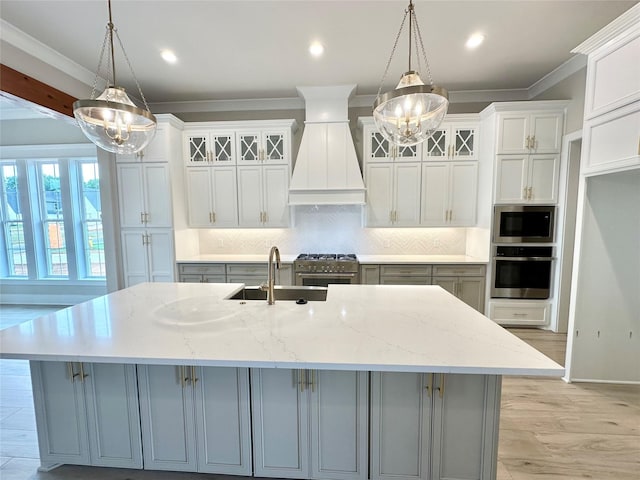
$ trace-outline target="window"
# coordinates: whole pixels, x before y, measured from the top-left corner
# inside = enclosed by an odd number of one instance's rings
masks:
[[[102,226],[99,181],[99,174],[97,162],[80,161],[78,170],[79,174],[80,206],[80,230],[82,234],[84,257],[84,271],[86,277],[105,277],[105,257],[103,233]]]
[[[39,213],[42,221],[46,267],[46,277],[68,277],[67,249],[65,239],[65,233],[64,214],[61,191],[59,166],[57,162],[48,162],[46,163],[39,163],[37,183],[40,203]]]
[[[98,165],[96,158],[73,157],[72,158],[36,159],[21,158],[0,163],[1,182],[0,217],[2,228],[0,235],[1,254],[0,265],[0,277],[13,279],[44,280],[104,280],[106,276],[104,243],[102,227]]]
[[[3,254],[2,277],[28,277],[28,268],[23,220],[21,211],[20,198],[18,190],[17,169],[15,162],[1,164],[1,186],[0,220],[2,224],[2,232]]]

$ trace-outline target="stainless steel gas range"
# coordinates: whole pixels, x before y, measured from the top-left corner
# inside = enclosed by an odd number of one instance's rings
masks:
[[[296,285],[317,286],[327,286],[330,284],[355,284],[359,282],[359,264],[355,254],[300,254],[294,261],[293,265]]]

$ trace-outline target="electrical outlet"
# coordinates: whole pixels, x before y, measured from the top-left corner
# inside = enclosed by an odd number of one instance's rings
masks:
[[[432,240],[432,247],[435,248],[440,248],[441,246],[441,240],[436,238]]]
[[[390,248],[391,246],[391,241],[387,239],[386,238],[383,242],[383,247],[386,248]]]
[[[218,248],[223,248],[224,246],[224,240],[223,238],[219,238],[218,241]]]

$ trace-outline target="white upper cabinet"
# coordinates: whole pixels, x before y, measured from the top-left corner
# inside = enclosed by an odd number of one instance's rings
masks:
[[[285,164],[289,165],[291,161],[290,154],[290,130],[285,128],[273,128],[271,129],[259,129],[239,130],[237,133],[237,139],[238,165],[245,165],[266,163],[275,164]]]
[[[557,199],[559,168],[559,155],[499,155],[496,160],[495,203],[524,203],[541,204],[556,203]]]
[[[237,176],[238,188],[238,204],[239,226],[244,227],[287,227],[289,223],[288,190],[289,184],[289,167],[285,165],[256,165],[254,166],[238,166]]]
[[[368,227],[395,226],[418,226],[420,219],[420,179],[421,164],[417,162],[409,163],[375,163],[367,164],[365,181],[367,186],[367,218],[366,223]]]
[[[405,147],[394,145],[384,138],[377,128],[372,118],[360,118],[358,122],[362,130],[364,146],[364,162],[371,162],[408,161],[420,161],[421,157],[422,145],[409,146]]]
[[[425,162],[422,166],[421,224],[425,226],[473,226],[476,220],[477,190],[477,163],[453,162]]]
[[[634,102],[640,100],[640,26],[636,25],[625,34],[621,35],[613,42],[607,44],[589,55],[587,71],[587,81],[585,103],[585,118],[590,119]]]
[[[477,115],[449,115],[438,130],[422,144],[422,156],[423,160],[433,160],[437,161],[454,160],[478,160],[479,132],[479,120]]]
[[[237,194],[236,171],[235,166],[217,166],[212,168],[208,167],[191,167],[186,169],[186,175],[188,211],[188,222],[190,227],[238,227]]]
[[[132,227],[139,228],[172,227],[172,212],[171,189],[169,177],[169,165],[161,163],[137,164],[128,164],[122,163],[117,165],[117,176],[121,227],[125,228]]]
[[[497,154],[544,153],[559,153],[561,148],[563,128],[564,113],[560,111],[552,111],[542,112],[525,112],[503,113],[499,114],[498,127]]]
[[[220,164],[234,164],[236,160],[235,141],[235,132],[227,130],[210,129],[194,130],[188,129],[183,133],[184,145],[184,157],[187,165]]]
[[[123,162],[127,163],[136,162],[169,162],[170,140],[168,132],[165,126],[159,124],[157,127],[155,136],[151,142],[143,149],[141,151],[134,154],[116,155],[116,162],[119,163]]]

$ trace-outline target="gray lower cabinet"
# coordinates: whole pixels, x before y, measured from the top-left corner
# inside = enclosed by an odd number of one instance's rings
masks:
[[[238,263],[218,264],[201,262],[196,264],[178,264],[179,282],[196,283],[243,283],[249,286],[259,285],[267,281],[268,273],[267,263]],[[291,263],[282,263],[279,269],[276,270],[276,285],[293,285],[293,267]]]
[[[366,372],[271,369],[256,369],[251,371],[255,477],[268,477],[328,479],[342,480],[367,479],[368,380]]]
[[[189,283],[226,283],[226,277],[225,264],[179,264],[178,267],[179,281]]]
[[[385,285],[431,285],[432,266],[430,265],[380,265],[380,284]]]
[[[475,309],[482,313],[484,313],[486,276],[486,267],[483,265],[434,265],[432,284],[440,286],[454,295]]]
[[[142,452],[135,372],[135,365],[42,361],[30,361],[41,464],[73,464],[142,469]]]
[[[138,379],[145,469],[181,471],[243,475],[251,475],[251,449],[248,370],[243,368],[148,365],[138,365]]]
[[[371,376],[371,428],[370,479],[375,480],[489,480],[496,478],[497,451],[501,377],[482,375],[398,373],[394,372],[373,372]]]

